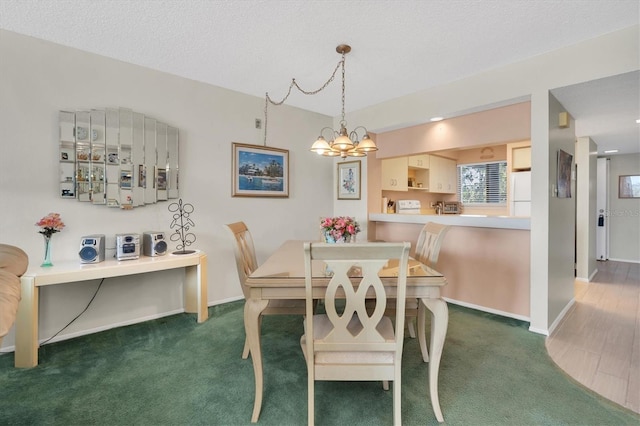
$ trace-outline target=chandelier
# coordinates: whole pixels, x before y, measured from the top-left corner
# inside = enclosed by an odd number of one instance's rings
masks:
[[[318,89],[313,91],[304,91],[293,78],[288,91],[284,98],[279,102],[274,102],[266,93],[265,106],[265,146],[266,144],[267,108],[268,104],[279,105],[283,104],[289,96],[293,87],[295,87],[304,94],[309,95],[314,95],[320,92],[328,86],[334,79],[338,70],[341,69],[342,83],[342,92],[341,101],[342,105],[340,127],[337,131],[330,127],[325,127],[320,130],[320,134],[316,141],[311,146],[310,151],[315,152],[320,155],[330,157],[340,156],[341,158],[366,156],[367,152],[377,151],[378,149],[374,141],[369,137],[367,129],[363,126],[358,126],[349,132],[347,129],[347,123],[345,119],[345,55],[351,51],[351,46],[344,44],[336,46],[336,51],[341,54],[341,58],[329,79]],[[358,131],[363,132],[360,138]],[[327,140],[323,135],[327,134]]]

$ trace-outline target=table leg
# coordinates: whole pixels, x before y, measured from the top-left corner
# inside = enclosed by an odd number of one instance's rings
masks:
[[[16,327],[14,363],[15,367],[20,368],[28,368],[37,366],[38,362],[38,320],[39,314],[38,310],[39,288],[35,286],[34,277],[21,277],[21,299],[19,303],[15,326]]]
[[[438,389],[438,380],[439,366],[442,353],[448,325],[448,308],[446,302],[442,299],[422,299],[423,304],[432,312],[431,338],[429,372],[429,387],[432,406],[437,420],[441,423],[444,421],[439,402]]]
[[[201,323],[207,320],[208,316],[208,304],[207,259],[206,255],[201,255],[200,260],[198,265],[189,266],[185,267],[184,302],[186,313],[197,313],[197,322]]]
[[[263,373],[260,334],[260,320],[261,312],[268,306],[268,300],[256,299],[249,299],[245,302],[244,313],[244,320],[246,336],[249,344],[250,353],[254,369],[255,383],[255,394],[254,407],[251,420],[252,423],[257,423],[261,409],[263,393]]]

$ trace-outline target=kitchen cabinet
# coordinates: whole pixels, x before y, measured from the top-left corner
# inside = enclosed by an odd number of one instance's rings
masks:
[[[408,157],[397,157],[399,158],[383,159],[381,162],[382,190],[404,191],[408,191]]]
[[[434,156],[430,156],[429,171],[429,192],[435,193],[456,194],[457,190],[457,166],[455,161],[446,158]]]
[[[429,169],[430,163],[430,156],[427,154],[424,154],[420,155],[408,156],[408,166],[411,167],[416,168]]]
[[[512,171],[527,171],[531,169],[531,146],[527,147],[518,147],[512,149]]]
[[[430,155],[421,155],[419,156],[402,157],[382,160],[382,190],[402,191],[415,190],[420,190],[427,191],[429,188],[429,172],[428,168]],[[410,181],[413,186],[408,186]]]

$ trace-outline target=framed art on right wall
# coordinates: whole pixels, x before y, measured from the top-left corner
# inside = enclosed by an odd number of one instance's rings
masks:
[[[640,175],[620,175],[619,178],[619,191],[618,198],[640,198]]]
[[[571,181],[572,173],[573,155],[559,149],[557,157],[557,198],[571,198]]]

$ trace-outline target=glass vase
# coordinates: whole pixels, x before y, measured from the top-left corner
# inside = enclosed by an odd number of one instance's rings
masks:
[[[43,263],[42,262],[41,267],[49,267],[53,266],[51,259],[51,236],[48,236],[43,234],[44,240],[44,247],[45,251]]]
[[[351,235],[349,234],[344,234],[341,238],[335,239],[331,233],[332,232],[326,231],[324,233],[324,241],[327,243],[350,243],[351,241]]]

